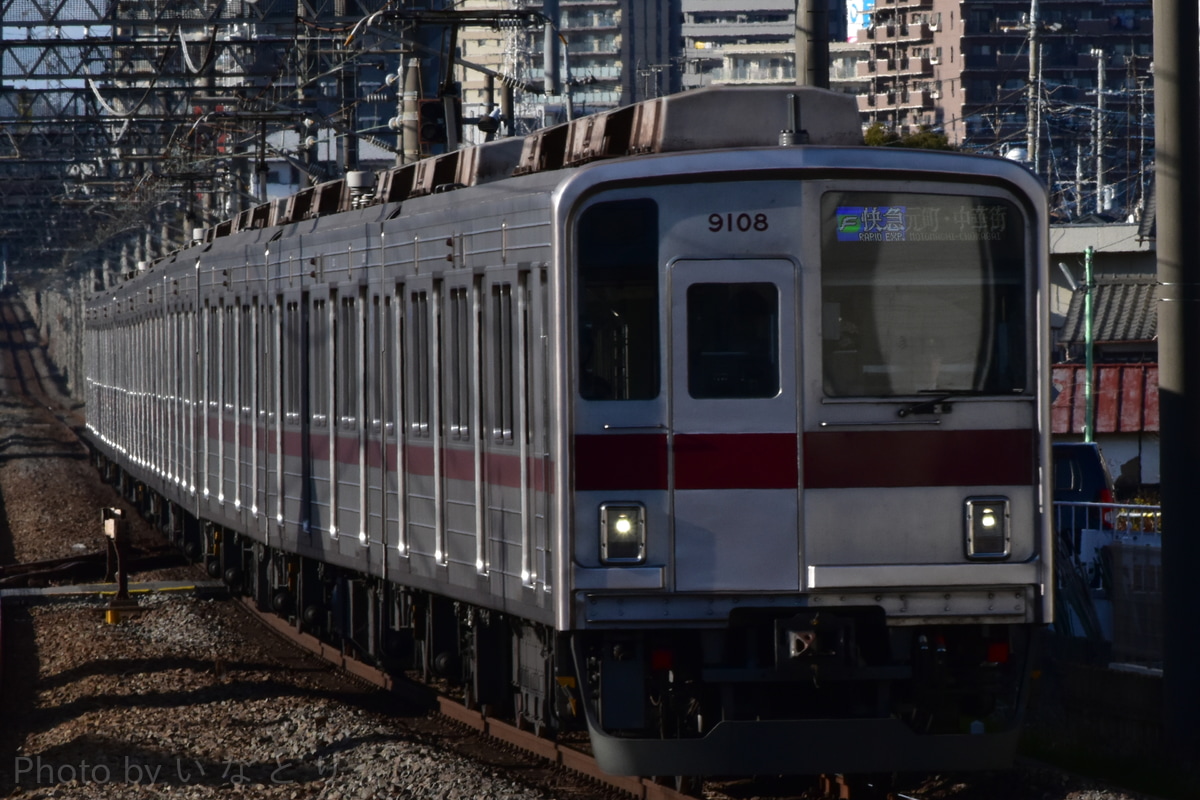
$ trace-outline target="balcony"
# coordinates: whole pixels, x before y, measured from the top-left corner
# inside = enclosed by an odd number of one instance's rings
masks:
[[[715,41],[745,39],[751,40],[766,37],[795,37],[795,24],[789,21],[783,22],[746,22],[742,23],[732,22],[725,23],[699,22],[684,23],[680,28],[684,40],[694,40]]]
[[[1130,34],[1130,28],[1124,26],[1120,18],[1115,16],[1110,19],[1081,19],[1076,21],[1076,34],[1090,36],[1112,34]]]
[[[563,28],[572,32],[581,31],[608,30],[619,28],[618,15],[612,13],[604,14],[595,14],[575,16],[564,21]]]
[[[996,68],[1004,71],[1015,71],[1027,73],[1029,69],[1029,58],[1027,53],[1021,54],[1009,54],[997,53],[995,56],[995,64]]]
[[[931,76],[933,72],[933,65],[929,59],[917,57],[911,57],[902,60],[899,64],[897,72],[902,75],[920,77],[924,77]]]
[[[702,11],[710,14],[714,13],[743,14],[747,12],[747,4],[742,0],[684,0],[682,6],[683,14],[694,14]],[[758,0],[753,4],[754,10],[761,11],[794,13],[795,9],[795,0]]]
[[[932,41],[932,27],[927,23],[921,22],[919,23],[888,23],[875,26],[866,30],[866,39],[878,42],[905,42]]]
[[[927,90],[909,90],[898,93],[900,94],[898,106],[901,108],[911,110],[929,110],[934,107],[933,96],[934,92]]]
[[[899,90],[884,93],[857,95],[859,112],[886,110],[907,111],[920,111],[931,110],[935,107],[936,92],[925,90]]]
[[[619,55],[621,45],[619,35],[614,37],[588,38],[569,42],[568,55],[573,58],[591,54],[609,54],[615,56]]]
[[[771,85],[796,81],[794,65],[789,64],[773,68],[761,67],[739,66],[713,70],[710,74],[712,83],[729,84],[766,84]]]

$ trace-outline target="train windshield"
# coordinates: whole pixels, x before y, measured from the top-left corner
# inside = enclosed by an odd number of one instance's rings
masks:
[[[1001,198],[882,192],[829,192],[822,198],[822,330],[824,391],[828,397],[910,396],[928,393],[1011,394],[1029,391],[1026,284],[1025,222],[1016,206]]]
[[[658,204],[648,198],[597,203],[584,211],[577,222],[577,259],[579,270],[579,327],[580,395],[586,400],[644,400],[656,398],[660,393]]]

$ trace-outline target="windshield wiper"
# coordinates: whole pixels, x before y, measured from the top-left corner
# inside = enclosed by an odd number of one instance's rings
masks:
[[[896,414],[902,418],[911,415],[939,414],[952,412],[951,398],[966,396],[977,396],[985,393],[978,390],[953,390],[931,389],[921,391],[917,393],[934,395],[928,399],[912,403],[901,407]]]

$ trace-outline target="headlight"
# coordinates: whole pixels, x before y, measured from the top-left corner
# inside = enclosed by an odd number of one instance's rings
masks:
[[[605,503],[600,506],[601,552],[601,562],[606,563],[639,563],[645,560],[645,509],[639,504],[626,504]]]
[[[1004,559],[1010,556],[1010,520],[1009,499],[1002,497],[976,497],[965,500],[965,520],[966,554],[969,559]]]

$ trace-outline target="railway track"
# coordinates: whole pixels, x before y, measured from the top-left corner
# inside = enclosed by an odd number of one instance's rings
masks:
[[[107,553],[101,552],[88,552],[75,555],[10,565],[0,565],[0,588],[20,588],[46,585],[50,582],[61,583],[77,583],[89,580],[98,580],[110,573],[111,567]],[[165,552],[132,553],[126,567],[131,571],[143,571],[183,565],[186,561],[182,555]]]
[[[49,416],[54,416],[53,407],[58,405],[63,394],[56,387],[51,388],[46,385],[52,382],[52,371],[49,367],[44,351],[39,345],[36,325],[22,302],[13,302],[13,295],[7,295],[0,304],[0,352],[4,356],[0,365],[12,396],[26,401],[33,407],[39,407],[45,410]]]
[[[482,735],[494,738],[507,745],[543,759],[605,787],[640,800],[683,800],[693,796],[644,778],[611,775],[600,770],[590,755],[572,746],[544,738],[531,731],[521,729],[505,721],[490,717],[481,710],[468,708],[453,698],[440,693],[434,700],[435,709],[440,714]],[[398,689],[396,678],[319,640],[272,614],[260,611],[248,599],[240,598],[243,607],[274,632],[361,680],[390,691]]]

